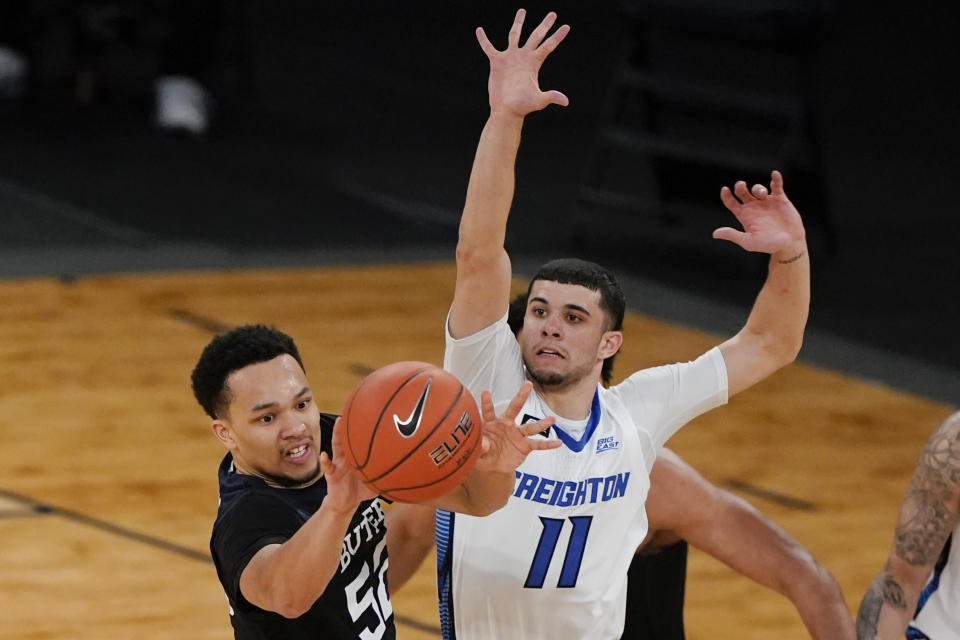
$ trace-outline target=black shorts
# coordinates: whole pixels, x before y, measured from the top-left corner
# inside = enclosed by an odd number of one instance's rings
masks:
[[[683,610],[687,557],[687,543],[682,541],[651,554],[635,555],[628,572],[627,604],[623,640],[639,640],[653,638],[660,640],[684,640]]]

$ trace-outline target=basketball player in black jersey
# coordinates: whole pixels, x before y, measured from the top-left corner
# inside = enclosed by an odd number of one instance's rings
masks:
[[[213,339],[205,348],[193,372],[192,385],[197,400],[212,419],[212,432],[229,450],[219,468],[220,503],[211,539],[211,550],[216,569],[227,596],[235,639],[395,638],[395,630],[389,587],[398,587],[418,564],[423,545],[409,535],[411,529],[404,521],[406,505],[398,505],[386,515],[380,501],[338,454],[342,439],[336,416],[318,412],[297,348],[290,337],[266,326],[241,326]],[[517,429],[513,421],[530,390],[525,386],[500,418],[495,418],[488,394],[482,403],[483,450],[474,469],[462,485],[431,505],[481,516],[503,506],[513,489],[514,471],[531,450],[553,448],[544,442],[525,437],[550,426],[549,419]],[[398,570],[389,572],[388,548]]]

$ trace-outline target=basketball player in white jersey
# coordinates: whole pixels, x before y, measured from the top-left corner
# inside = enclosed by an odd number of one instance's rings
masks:
[[[770,189],[738,182],[733,192],[724,187],[720,198],[745,229],[719,228],[713,236],[771,255],[768,277],[741,332],[692,362],[639,371],[609,390],[599,384],[603,361],[617,353],[622,341],[623,295],[611,274],[597,265],[574,260],[559,260],[545,265],[530,284],[527,312],[518,344],[507,323],[512,268],[503,244],[514,186],[514,167],[524,116],[552,104],[567,105],[567,97],[556,91],[541,92],[537,80],[540,65],[570,30],[565,24],[548,37],[556,16],[550,13],[521,45],[524,10],[518,11],[504,51],[497,51],[480,28],[476,36],[490,60],[489,94],[491,111],[477,148],[460,227],[455,295],[448,318],[445,364],[475,395],[488,388],[499,406],[529,378],[535,388],[521,411],[522,421],[555,415],[557,423],[545,435],[564,444],[550,455],[528,460],[517,469],[515,489],[505,508],[485,518],[438,514],[442,628],[446,638],[619,638],[623,628],[627,566],[648,530],[644,507],[651,467],[661,446],[677,428],[792,361],[800,348],[809,306],[809,264],[802,221],[783,191],[782,177],[774,171]]]
[[[960,412],[952,415],[930,436],[912,477],[900,509],[892,548],[886,562],[862,600],[857,619],[857,633],[860,640],[907,638],[937,640],[960,640]]]

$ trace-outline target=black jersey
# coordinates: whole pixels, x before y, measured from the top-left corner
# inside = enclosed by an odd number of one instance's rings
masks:
[[[317,511],[328,492],[324,478],[308,487],[295,489],[269,487],[260,477],[238,473],[234,469],[232,455],[228,453],[219,467],[220,504],[211,539],[211,551],[218,575],[229,601],[231,622],[236,640],[344,638],[395,639],[394,619],[386,583],[387,559],[384,512],[379,499],[362,502],[356,511],[341,545],[339,567],[323,593],[306,613],[295,619],[288,619],[276,613],[261,609],[245,600],[239,588],[240,576],[250,559],[266,545],[286,542]],[[321,449],[330,453],[331,434],[335,416],[321,413]]]

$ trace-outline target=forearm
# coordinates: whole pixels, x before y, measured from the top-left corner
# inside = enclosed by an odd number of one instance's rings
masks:
[[[912,617],[914,607],[919,594],[919,590],[904,587],[897,578],[885,569],[879,573],[864,596],[858,611],[856,628],[858,640],[890,640],[902,638]]]
[[[794,604],[812,638],[816,640],[854,640],[856,636],[853,621],[838,584],[829,572],[811,559],[811,565],[806,572],[806,577],[791,583],[791,591],[788,595]]]
[[[733,395],[753,385],[794,360],[800,349],[809,311],[810,291],[810,274],[809,259],[805,242],[798,241],[771,255],[767,278],[757,297],[743,329],[731,339],[720,345],[728,374],[728,393]]]
[[[515,472],[485,471],[474,470],[469,474],[464,482],[453,491],[442,497],[435,506],[443,509],[480,517],[488,515],[503,507],[507,502],[513,490],[516,476]]]
[[[485,256],[503,249],[507,221],[513,197],[515,184],[515,165],[524,117],[501,111],[492,111],[481,134],[471,173],[459,232],[458,257]]]
[[[475,158],[460,227],[460,235],[456,253],[457,263],[457,277],[449,324],[450,334],[457,338],[469,335],[489,325],[505,312],[509,300],[511,273],[510,261],[504,246],[507,220],[514,191],[514,165],[519,144],[522,117],[493,111],[484,128]]]
[[[783,361],[792,361],[799,351],[809,311],[810,293],[810,265],[806,242],[801,240],[771,255],[766,280],[758,295],[745,325],[743,331],[760,339],[768,350],[778,353]]]
[[[387,546],[390,561],[388,575],[391,593],[399,590],[420,567],[434,545],[434,530],[435,512],[433,508],[417,504],[403,504],[397,503],[387,513]]]
[[[342,541],[354,513],[339,512],[322,506],[288,541],[271,549],[262,558],[254,557],[241,579],[241,589],[247,599],[262,608],[279,613],[287,617],[297,617],[307,611],[322,594],[339,565]]]

